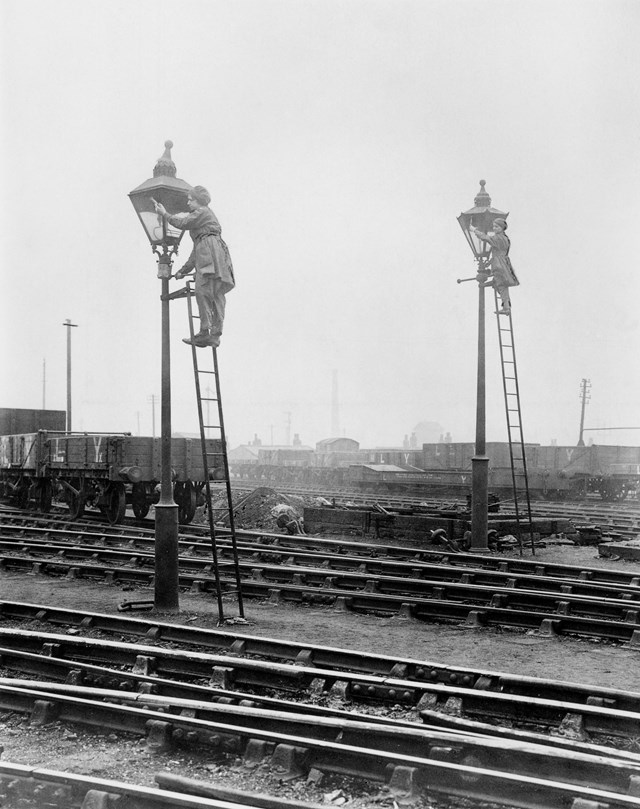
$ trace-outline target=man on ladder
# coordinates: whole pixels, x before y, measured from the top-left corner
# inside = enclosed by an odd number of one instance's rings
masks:
[[[171,225],[181,230],[188,230],[194,242],[194,247],[186,263],[174,276],[179,280],[195,271],[195,296],[199,312],[200,330],[194,333],[190,283],[172,297],[186,296],[191,336],[182,341],[192,346],[192,354],[201,442],[205,496],[209,524],[215,583],[220,625],[224,624],[223,586],[218,560],[217,535],[212,504],[211,478],[214,470],[223,470],[226,487],[226,504],[232,544],[236,591],[240,617],[230,620],[245,622],[241,585],[241,576],[235,531],[234,516],[217,356],[225,313],[225,294],[236,286],[229,249],[221,237],[221,227],[216,217],[208,206],[212,198],[204,186],[195,186],[188,194],[187,202],[190,212],[170,215],[162,204],[155,202],[156,211]],[[218,424],[205,424],[202,402],[216,401],[218,411]],[[216,383],[216,397],[202,396],[200,378],[202,374],[213,375]],[[199,368],[196,348],[212,347],[212,370]],[[219,430],[219,447],[207,440],[205,430]],[[225,581],[225,589],[232,585]]]
[[[485,282],[484,286],[493,286],[501,299],[501,308],[495,313],[508,316],[511,312],[511,305],[509,287],[519,285],[519,281],[514,271],[509,257],[510,239],[506,234],[507,224],[506,220],[502,218],[495,218],[492,224],[493,232],[488,234],[470,225],[470,230],[481,240],[492,244],[490,270],[493,277],[491,281]]]
[[[200,330],[192,337],[184,338],[182,342],[199,347],[219,347],[223,326],[227,292],[234,288],[235,280],[231,259],[227,245],[221,237],[221,227],[213,211],[208,207],[211,200],[209,192],[202,186],[195,186],[189,193],[187,201],[190,212],[170,215],[162,204],[156,202],[156,212],[166,218],[170,225],[182,230],[188,230],[194,243],[193,249],[186,263],[175,275],[176,279],[181,279],[195,270],[195,295],[200,318]]]

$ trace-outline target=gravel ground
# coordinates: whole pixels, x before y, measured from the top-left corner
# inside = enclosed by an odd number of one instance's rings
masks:
[[[640,691],[639,652],[609,643],[571,638],[548,639],[522,630],[464,629],[459,626],[431,624],[407,620],[337,612],[331,609],[247,600],[244,605],[248,624],[232,626],[234,632],[268,636],[313,644],[328,645],[421,660]],[[3,760],[144,784],[153,784],[153,773],[164,770],[236,788],[265,792],[356,809],[377,806],[393,806],[393,799],[371,785],[325,778],[315,785],[301,780],[286,782],[261,767],[249,772],[240,767],[232,769],[201,755],[151,754],[139,739],[122,734],[90,732],[57,723],[35,728],[19,715],[0,713],[0,745],[4,746]],[[0,572],[0,590],[3,599],[101,612],[116,612],[118,604],[124,600],[148,600],[154,596],[150,590],[59,578]],[[537,549],[535,560],[591,567],[604,567],[640,573],[640,563],[599,558],[595,547],[551,546]],[[157,615],[157,619],[213,628],[217,619],[216,600],[209,595],[182,593],[179,615]],[[235,604],[231,600],[226,605],[227,616],[237,615]],[[14,676],[13,672],[0,671],[1,676]],[[153,613],[139,613],[142,618],[152,617]],[[423,807],[434,805],[425,800]]]

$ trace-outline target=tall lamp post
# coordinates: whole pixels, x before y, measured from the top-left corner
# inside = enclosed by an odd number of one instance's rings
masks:
[[[176,177],[176,168],[171,156],[172,141],[166,141],[164,152],[155,165],[152,177],[130,192],[129,196],[151,245],[152,250],[158,257],[158,277],[161,281],[162,321],[161,382],[161,487],[160,498],[155,510],[155,607],[167,611],[179,611],[178,566],[178,506],[173,499],[171,452],[171,404],[169,286],[173,257],[177,251],[183,232],[168,225],[166,219],[156,213],[155,202],[161,203],[170,214],[187,210],[186,200],[191,187],[188,183]]]
[[[491,207],[491,199],[485,188],[485,181],[480,179],[480,190],[474,200],[474,207],[459,215],[458,221],[478,265],[478,273],[474,279],[458,279],[458,284],[465,280],[477,280],[479,293],[478,302],[478,335],[477,390],[475,454],[472,460],[472,495],[471,550],[486,550],[488,546],[488,473],[489,459],[486,455],[485,319],[485,303],[484,284],[489,276],[489,264],[491,252],[491,246],[477,237],[470,227],[474,227],[485,233],[491,230],[495,218],[507,218],[507,213]]]

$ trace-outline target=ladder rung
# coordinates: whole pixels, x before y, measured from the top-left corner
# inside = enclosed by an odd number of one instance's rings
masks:
[[[215,371],[211,370],[209,370],[197,369],[197,373],[204,374],[211,374],[215,375]]]
[[[200,397],[201,402],[202,401],[207,401],[209,402],[214,401],[218,401],[218,399],[217,398],[207,397]]]

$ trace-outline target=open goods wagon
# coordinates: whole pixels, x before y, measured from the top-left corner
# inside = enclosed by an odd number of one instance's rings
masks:
[[[525,451],[530,491],[535,496],[559,499],[579,499],[591,493],[598,494],[605,500],[620,500],[637,491],[640,480],[640,447],[609,445],[569,446],[526,444]],[[475,446],[471,443],[423,444],[421,467],[426,470],[457,471],[471,471],[471,460],[475,453]],[[486,453],[489,458],[489,484],[492,488],[509,490],[511,477],[509,444],[502,442],[489,442],[486,446]],[[519,448],[515,448],[516,457],[520,456]]]
[[[98,508],[113,525],[123,520],[127,504],[131,506],[136,517],[143,518],[159,497],[158,487],[161,477],[161,438],[135,437],[128,434],[40,432],[0,436],[0,481],[4,494],[11,496],[24,508],[32,501],[42,510],[49,511],[53,501],[66,502],[72,519],[80,518],[86,506]],[[201,500],[205,479],[200,440],[172,437],[171,448],[173,491],[181,523],[190,523]],[[207,439],[209,458],[221,459],[220,439]],[[209,464],[211,479],[225,479],[220,460]]]

